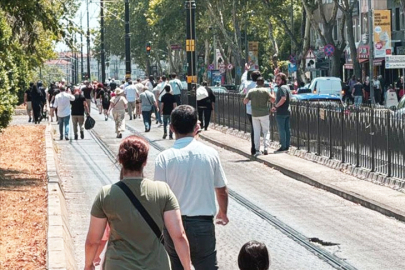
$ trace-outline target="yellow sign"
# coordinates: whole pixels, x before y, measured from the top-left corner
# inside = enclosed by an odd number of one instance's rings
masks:
[[[377,58],[382,58],[386,56],[391,54],[391,14],[390,10],[374,10],[374,25],[373,29],[374,33],[373,32],[374,38],[374,56]]]
[[[197,76],[187,76],[187,83],[197,83]]]
[[[186,40],[186,51],[195,51],[195,40],[191,39],[192,40]]]
[[[258,52],[258,47],[259,43],[260,42],[252,41],[248,43],[248,62],[251,67],[250,70],[257,70],[259,69]]]

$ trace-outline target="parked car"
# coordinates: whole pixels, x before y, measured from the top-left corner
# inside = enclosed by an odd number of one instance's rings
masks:
[[[238,88],[237,87],[236,85],[221,85],[221,87],[223,87],[227,89],[227,90],[232,92],[236,92]]]
[[[404,119],[405,121],[405,95],[403,95],[396,108],[396,110],[394,114],[395,118],[400,119]]]
[[[210,87],[214,94],[224,94],[229,92],[225,87],[217,86],[212,86]]]
[[[291,101],[310,102],[311,104],[314,103],[324,105],[333,105],[341,107],[345,107],[345,105],[342,101],[341,98],[335,95],[323,94],[304,94],[300,95],[294,95],[291,97]]]
[[[337,96],[341,98],[342,98],[343,94],[343,87],[341,79],[336,77],[319,77],[314,79],[311,83],[309,87],[312,93],[317,94],[325,94]]]

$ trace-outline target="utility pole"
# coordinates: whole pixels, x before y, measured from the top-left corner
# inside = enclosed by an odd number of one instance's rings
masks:
[[[83,72],[84,74],[83,65],[83,60],[84,62],[83,55],[83,29],[82,18],[82,14],[81,12],[80,19],[81,31],[80,35],[81,41],[81,46],[80,44],[81,48],[80,50],[81,58],[81,76],[80,81],[84,80],[83,79]]]
[[[90,34],[89,17],[89,0],[86,0],[87,8],[87,72],[88,80],[91,80],[90,71]]]
[[[294,3],[293,1],[295,0],[291,0],[291,32],[294,33]],[[293,42],[291,37],[291,45],[290,54],[293,55]]]
[[[372,1],[368,0],[368,13],[369,33],[368,37],[369,39],[369,62],[370,84],[369,82],[370,88],[370,96],[372,105],[375,105],[375,100],[374,87],[372,81],[374,77],[374,50],[373,45],[374,47],[373,40],[373,14],[372,5],[371,7]]]
[[[76,41],[76,37],[74,36],[73,42],[73,46],[71,50],[71,56],[70,60],[71,58],[72,72],[72,84],[76,84],[75,73],[75,49]]]
[[[105,48],[104,39],[105,39],[104,35],[105,31],[104,26],[104,1],[102,0],[100,2],[100,19],[101,37],[101,80],[103,84],[106,80],[105,65]]]
[[[129,18],[129,0],[125,0],[125,46],[126,66],[126,76],[125,74],[126,79],[131,77],[131,65],[130,46],[130,37]]]
[[[185,1],[185,5],[187,16],[186,15],[187,21],[186,23],[187,27],[187,33],[186,46],[188,69],[187,69],[188,99],[188,104],[196,108],[196,86],[197,82],[196,69],[196,56],[195,52],[196,46],[196,42],[195,19],[195,15],[196,5],[195,0]]]

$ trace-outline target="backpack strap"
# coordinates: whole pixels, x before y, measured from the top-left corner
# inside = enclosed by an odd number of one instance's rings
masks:
[[[158,226],[153,219],[146,210],[141,203],[136,197],[134,194],[124,182],[120,181],[115,184],[116,185],[127,195],[127,196],[130,200],[134,206],[139,212],[152,230],[163,246],[164,244],[164,240],[163,235],[161,231]]]

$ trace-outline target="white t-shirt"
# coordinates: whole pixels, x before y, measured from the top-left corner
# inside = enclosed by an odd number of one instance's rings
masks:
[[[255,83],[257,82],[247,80],[247,76],[248,72],[247,69],[243,74],[241,78],[242,90],[241,94],[242,92],[245,96],[249,91],[249,90],[255,88],[257,84]],[[250,115],[252,114],[251,101],[249,101],[246,105],[246,113]]]
[[[216,150],[198,141],[191,137],[187,137],[176,140],[172,148],[166,150],[159,154],[155,161],[155,172],[154,176],[155,180],[166,182],[177,197],[182,215],[191,216],[205,215],[212,216],[216,215],[215,192],[215,188],[221,188],[226,186],[227,180],[220,161],[219,156]]]
[[[55,96],[55,100],[53,106],[53,107],[58,109],[57,112],[57,116],[60,117],[65,117],[70,115],[71,113],[71,104],[70,102],[75,100],[75,96],[66,92],[67,91],[63,91]]]
[[[124,91],[127,101],[130,102],[135,102],[137,98],[138,93],[137,90],[136,86],[131,84],[131,85],[126,86]]]

